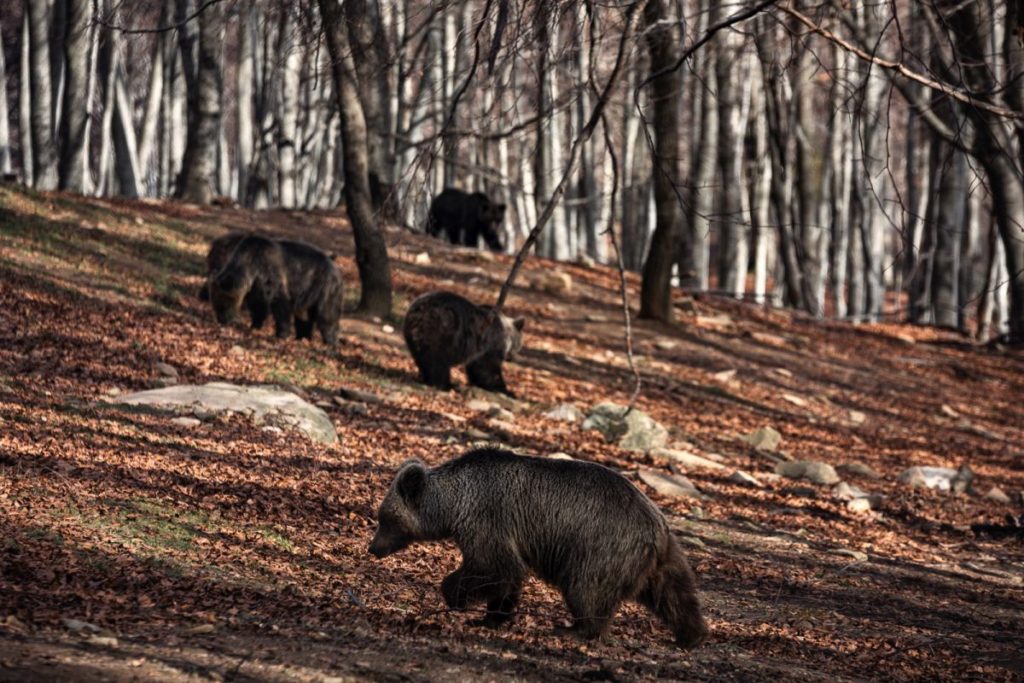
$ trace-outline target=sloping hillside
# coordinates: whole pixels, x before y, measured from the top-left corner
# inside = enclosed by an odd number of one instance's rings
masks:
[[[453,248],[395,228],[385,234],[394,262],[396,321],[344,318],[339,350],[218,325],[196,296],[207,240],[232,228],[252,228],[311,241],[339,255],[351,309],[358,290],[348,224],[333,214],[243,211],[35,194],[1,186],[0,199],[0,680],[609,680],[848,679],[866,678],[1011,680],[1024,675],[1024,543],[1005,518],[1020,515],[1024,485],[1024,358],[1020,351],[973,347],[952,334],[895,325],[843,326],[715,298],[679,299],[678,325],[636,324],[635,339],[644,386],[638,406],[669,429],[671,446],[722,464],[704,468],[619,449],[593,431],[543,416],[556,403],[627,402],[633,383],[626,363],[615,271],[601,267],[557,266],[572,277],[572,290],[555,297],[534,284],[556,264],[531,258],[510,298],[509,311],[527,317],[526,350],[505,372],[518,401],[464,390],[442,394],[419,385],[396,328],[412,297],[440,287],[484,301],[494,298],[511,260]],[[542,456],[560,451],[635,475],[640,468],[666,473],[675,465],[706,495],[700,499],[665,497],[636,481],[668,514],[697,570],[713,637],[694,653],[675,650],[666,631],[638,606],[622,610],[606,643],[583,645],[552,632],[568,616],[557,594],[534,581],[527,586],[520,616],[507,631],[483,631],[463,625],[472,616],[445,610],[437,584],[459,561],[452,546],[419,546],[379,562],[366,553],[377,505],[399,463],[412,456],[438,464],[484,438]],[[340,445],[322,446],[287,432],[261,429],[239,415],[183,426],[164,415],[117,410],[108,400],[119,392],[153,387],[162,380],[158,362],[173,366],[181,383],[283,384],[326,408],[340,435]],[[844,480],[881,497],[875,511],[855,512],[827,486],[773,475],[780,458],[833,464]],[[910,465],[962,466],[972,469],[974,493],[953,494],[904,485],[897,478]],[[740,437],[769,425],[783,435],[778,451],[758,450]],[[379,401],[335,400],[341,389],[371,392]],[[745,486],[730,479],[736,469],[752,474],[763,487]],[[484,400],[512,412],[497,419],[477,409]]]

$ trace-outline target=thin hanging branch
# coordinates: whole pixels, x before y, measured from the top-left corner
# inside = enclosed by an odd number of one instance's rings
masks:
[[[569,179],[575,170],[582,144],[591,137],[609,100],[613,89],[621,73],[631,35],[634,16],[642,2],[633,2],[628,7],[625,14],[625,22],[620,39],[615,64],[607,82],[596,103],[586,124],[573,141],[569,154],[569,158],[561,178],[548,200],[542,213],[523,244],[518,251],[512,267],[501,289],[495,306],[492,310],[496,314],[500,312],[507,298],[509,292],[529,250],[533,247],[554,211],[557,201],[564,193]]]
[[[633,340],[627,287],[624,264],[614,229],[614,219],[617,196],[618,180],[618,163],[606,118],[602,115],[602,126],[606,148],[606,152],[610,155],[612,167],[612,191],[609,199],[610,203],[610,211],[608,215],[608,225],[602,234],[608,235],[615,253],[620,287],[624,325],[625,342],[628,365],[634,379],[634,388],[630,397],[624,417],[633,409],[641,391],[642,381],[639,371],[636,366],[633,351]]]
[[[954,86],[930,78],[911,69],[902,63],[882,58],[870,53],[827,29],[818,25],[810,18],[788,5],[781,5],[778,9],[794,18],[810,30],[837,45],[862,60],[884,69],[891,71],[928,88],[942,93],[971,106],[1005,118],[1016,120],[1024,119],[1024,113],[988,102]]]

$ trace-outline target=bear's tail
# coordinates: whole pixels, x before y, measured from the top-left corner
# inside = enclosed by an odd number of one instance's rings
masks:
[[[666,547],[646,585],[638,596],[639,601],[656,614],[673,631],[678,645],[685,648],[694,648],[706,638],[709,632],[701,613],[699,601],[696,592],[696,578],[675,538],[669,534]]]

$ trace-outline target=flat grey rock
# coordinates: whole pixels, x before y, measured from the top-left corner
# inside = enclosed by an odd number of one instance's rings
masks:
[[[782,440],[782,435],[776,430],[770,426],[765,426],[741,438],[757,449],[762,451],[773,452],[777,450]]]
[[[200,419],[231,412],[247,415],[257,426],[273,426],[299,431],[314,441],[329,444],[338,443],[338,436],[333,424],[325,412],[292,393],[273,386],[246,386],[220,382],[215,382],[202,385],[179,385],[117,396],[113,404],[147,407],[154,410],[182,415],[190,413]]]
[[[834,468],[829,464],[816,461],[791,461],[778,463],[775,469],[776,473],[792,479],[806,479],[816,484],[827,485],[837,484],[840,479]]]

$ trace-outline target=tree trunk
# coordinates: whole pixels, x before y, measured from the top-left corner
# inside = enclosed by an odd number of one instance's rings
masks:
[[[166,43],[172,39],[168,34],[154,36],[151,54],[151,70],[145,99],[144,110],[138,142],[137,157],[140,171],[144,180],[144,191],[146,195],[154,195],[159,193],[158,180],[151,171],[153,154],[156,144],[160,118],[160,111],[163,94],[165,69],[164,64],[164,55],[167,50]],[[161,16],[161,24],[165,24],[170,14],[168,5],[165,4]]]
[[[61,147],[59,165],[60,188],[84,195],[89,189],[87,145],[86,131],[89,112],[90,30],[92,19],[92,0],[57,0],[66,4],[66,18],[67,34],[64,42],[65,78],[60,133]]]
[[[295,13],[282,5],[278,49],[278,55],[282,61],[280,87],[279,125],[277,129],[278,171],[280,193],[279,200],[282,207],[289,209],[296,208],[297,188],[296,164],[298,109],[300,91],[300,74],[302,58],[298,29]]]
[[[57,153],[53,125],[54,121],[50,53],[50,35],[51,7],[47,0],[26,0],[25,7],[29,23],[30,56],[31,126],[33,161],[33,187],[44,190],[57,189],[59,182]]]
[[[676,253],[676,241],[681,231],[681,208],[676,192],[680,184],[679,161],[679,116],[682,93],[682,69],[674,69],[651,82],[655,145],[653,151],[653,183],[657,222],[643,270],[641,293],[640,317],[671,322],[673,315],[671,292],[671,277]],[[672,4],[668,0],[648,0],[644,8],[647,27],[646,36],[652,74],[671,66],[677,61],[682,37],[678,29],[678,19],[670,16]]]
[[[199,52],[195,83],[195,95],[189,94],[190,106],[186,145],[181,171],[177,180],[176,195],[179,199],[198,204],[209,204],[213,197],[212,183],[216,164],[216,153],[221,121],[221,104],[220,97],[222,89],[221,66],[223,46],[224,9],[222,3],[207,5],[199,19]],[[186,81],[188,72],[186,57]]]
[[[755,85],[753,99],[756,104],[751,116],[754,123],[754,155],[751,188],[751,212],[752,236],[754,243],[754,273],[753,292],[755,302],[761,304],[766,303],[768,267],[768,259],[772,231],[770,224],[770,204],[771,166],[769,162],[769,152],[767,122],[764,115],[764,88],[762,80],[755,74],[751,74]]]
[[[254,123],[254,90],[255,82],[256,5],[251,3],[241,9],[238,23],[239,37],[239,60],[237,72],[237,91],[238,95],[236,151],[237,159],[237,200],[241,203],[248,204],[248,189],[255,140]]]
[[[5,176],[12,173],[12,152],[9,123],[9,106],[7,94],[7,75],[2,34],[0,34],[0,174]]]
[[[743,60],[741,44],[730,33],[720,39],[717,49],[716,76],[718,87],[718,156],[720,185],[718,195],[720,208],[718,226],[718,289],[742,297],[745,287],[747,259],[744,225],[747,219],[742,210],[741,194],[744,184],[742,176],[743,159],[742,159],[745,118],[742,113],[741,78],[737,78]]]
[[[346,17],[336,0],[318,0],[329,51],[332,61],[332,70],[341,118],[341,129],[344,154],[345,197],[348,216],[352,225],[356,247],[356,259],[362,289],[359,310],[366,313],[383,317],[390,316],[392,300],[390,266],[385,242],[374,217],[369,183],[368,140],[366,124],[358,92],[354,62],[344,21],[359,21],[358,17]]]
[[[345,4],[347,16],[354,18],[348,25],[349,40],[356,55],[355,66],[360,99],[366,120],[369,149],[369,180],[374,209],[382,212],[382,216],[392,221],[397,215],[397,206],[394,195],[393,158],[390,153],[392,143],[389,136],[391,125],[389,102],[391,87],[388,68],[390,56],[378,0],[347,0]]]
[[[718,166],[718,156],[719,118],[716,103],[717,78],[716,60],[717,50],[709,45],[701,54],[702,65],[696,86],[700,100],[700,126],[696,153],[693,157],[690,175],[689,215],[686,224],[688,231],[680,258],[680,283],[683,288],[692,291],[708,290],[710,270],[710,254],[711,216],[715,194],[715,172]],[[721,14],[720,4],[714,0],[700,3],[707,12],[707,23],[716,23]]]
[[[19,129],[19,141],[21,156],[22,180],[26,185],[32,185],[34,178],[31,117],[33,112],[31,92],[31,70],[30,66],[31,54],[31,48],[29,12],[24,10],[22,24],[20,50],[18,103],[19,107],[18,125]]]
[[[536,186],[534,199],[537,213],[542,213],[545,205],[551,198],[552,191],[562,170],[563,134],[563,117],[560,109],[556,109],[558,94],[557,68],[554,62],[559,34],[558,11],[546,12],[537,11],[535,25],[537,60],[537,109],[539,114],[536,143],[537,147],[535,176]],[[543,256],[557,260],[566,260],[569,256],[568,231],[564,209],[556,207],[538,245],[538,251]]]

